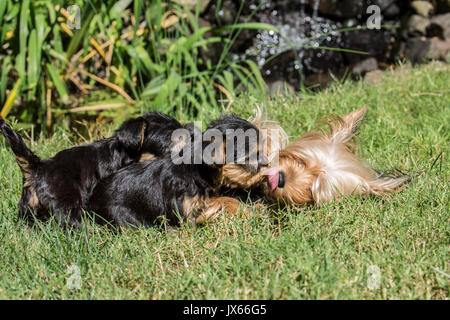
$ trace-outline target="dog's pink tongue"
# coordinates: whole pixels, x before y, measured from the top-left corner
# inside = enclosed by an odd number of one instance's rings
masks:
[[[279,177],[279,172],[277,168],[273,168],[266,170],[265,173],[268,177],[268,181],[271,189],[271,191],[273,191],[278,187]]]

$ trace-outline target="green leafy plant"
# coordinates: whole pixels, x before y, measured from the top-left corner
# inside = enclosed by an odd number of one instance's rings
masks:
[[[36,123],[49,128],[69,114],[87,113],[95,116],[99,114],[118,117],[155,109],[183,116],[209,115],[219,112],[222,106],[228,107],[238,94],[237,85],[257,95],[264,91],[264,82],[256,65],[250,61],[232,61],[229,57],[229,51],[237,34],[244,28],[277,30],[269,25],[255,23],[236,23],[231,26],[212,27],[199,25],[199,6],[193,11],[181,5],[167,1],[122,0],[97,1],[3,0],[0,5],[0,56],[2,63],[0,74],[0,103],[3,118],[12,113],[21,118],[22,122]],[[75,17],[68,7],[72,5],[80,8],[80,29],[70,29]],[[218,53],[210,53],[215,46],[221,48]]]

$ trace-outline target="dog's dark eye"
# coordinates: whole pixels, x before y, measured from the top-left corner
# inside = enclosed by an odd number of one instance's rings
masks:
[[[280,171],[279,173],[278,188],[283,188],[285,185],[285,176],[284,172]]]

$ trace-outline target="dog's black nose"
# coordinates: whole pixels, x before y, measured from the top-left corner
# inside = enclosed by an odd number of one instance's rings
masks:
[[[285,185],[285,176],[284,172],[280,171],[279,174],[278,184],[278,188],[283,188]]]

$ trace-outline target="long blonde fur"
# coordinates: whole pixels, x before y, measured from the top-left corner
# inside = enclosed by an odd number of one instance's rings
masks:
[[[277,121],[270,120],[267,118],[267,114],[262,111],[262,108],[258,107],[256,109],[255,116],[249,119],[250,122],[258,128],[264,140],[264,153],[268,158],[271,163],[277,162],[278,159],[274,159],[278,156],[278,152],[288,144],[288,136],[286,132],[282,127]]]
[[[327,123],[330,129],[329,131],[314,131],[304,135],[280,150],[278,168],[285,176],[285,186],[272,191],[269,186],[265,185],[263,190],[270,199],[283,201],[294,204],[300,204],[308,202],[314,202],[319,204],[332,201],[341,197],[354,194],[367,195],[371,194],[380,196],[396,191],[409,180],[409,176],[391,177],[381,177],[355,155],[355,148],[353,142],[358,126],[368,108],[364,107],[343,117],[332,116]]]

